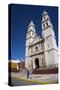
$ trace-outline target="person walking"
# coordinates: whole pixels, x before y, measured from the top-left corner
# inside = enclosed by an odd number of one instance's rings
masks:
[[[27,70],[27,80],[29,77],[29,70]]]

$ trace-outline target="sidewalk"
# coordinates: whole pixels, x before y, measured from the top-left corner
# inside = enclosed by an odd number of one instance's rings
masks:
[[[32,74],[32,79],[27,79],[26,74],[15,73],[11,73],[11,76],[16,78],[20,80],[24,80],[34,82],[41,84],[47,84],[52,83],[50,84],[54,83],[58,83],[58,75],[56,74],[43,74],[35,75],[37,74]]]

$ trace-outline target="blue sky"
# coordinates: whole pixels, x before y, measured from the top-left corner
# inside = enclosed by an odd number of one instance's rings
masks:
[[[15,4],[11,4],[11,32],[10,30],[11,34],[11,39],[10,37],[11,43],[11,59],[18,59],[16,58],[20,59],[23,58],[24,60],[25,54],[25,46],[26,34],[28,27],[29,24],[32,19],[33,21],[34,22],[37,34],[41,36],[42,29],[41,26],[41,17],[44,10],[46,10],[48,13],[51,19],[51,21],[53,24],[53,26],[56,38],[57,46],[58,44],[58,8],[56,7],[40,6],[26,5]]]

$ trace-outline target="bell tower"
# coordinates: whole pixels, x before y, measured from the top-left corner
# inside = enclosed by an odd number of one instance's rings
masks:
[[[49,16],[47,12],[46,13],[45,9],[42,15],[42,36],[44,39],[44,48],[45,58],[46,66],[56,66],[57,64],[57,59],[58,61],[57,56],[57,46],[54,32],[52,24]]]
[[[36,35],[35,26],[32,20],[28,26],[28,29],[26,37],[26,45],[29,46],[32,42]]]
[[[28,28],[26,36],[26,45],[25,58],[25,66],[28,70],[29,64],[29,45],[32,45],[30,44],[34,41],[33,40],[36,36],[35,26],[33,22],[34,21],[31,21],[28,26]]]

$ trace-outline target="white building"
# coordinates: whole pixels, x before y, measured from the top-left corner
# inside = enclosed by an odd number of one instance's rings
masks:
[[[58,51],[56,41],[54,32],[52,22],[51,24],[50,18],[47,12],[45,10],[42,15],[42,37],[38,36],[35,29],[35,25],[34,25],[33,21],[31,21],[28,27],[28,30],[26,36],[26,45],[25,60],[25,67],[28,69],[42,68],[45,67],[52,67],[52,66],[56,67],[58,63],[58,56],[57,58]]]

